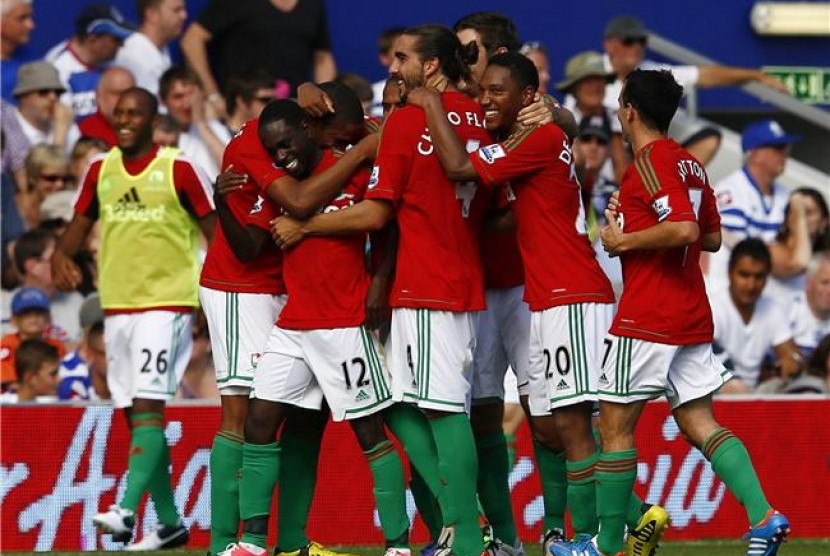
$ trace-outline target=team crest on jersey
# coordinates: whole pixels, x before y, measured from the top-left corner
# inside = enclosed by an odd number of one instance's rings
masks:
[[[506,156],[504,149],[498,144],[494,144],[483,147],[478,151],[479,157],[483,160],[488,164],[494,164],[495,160],[502,158]]]
[[[373,167],[368,186],[369,190],[370,189],[374,188],[377,184],[379,180],[379,167],[377,165]]]
[[[662,222],[665,218],[669,216],[672,211],[668,200],[668,196],[665,196],[654,199],[652,203],[652,207],[656,214],[658,219],[658,222]]]
[[[261,212],[263,209],[264,199],[262,196],[258,195],[256,201],[252,207],[250,211],[250,214],[255,214]]]

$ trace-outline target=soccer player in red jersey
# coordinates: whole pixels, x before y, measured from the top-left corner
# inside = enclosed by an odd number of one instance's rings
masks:
[[[439,499],[446,528],[441,540],[441,553],[451,550],[460,556],[478,556],[483,548],[476,507],[476,449],[469,422],[465,415],[471,388],[471,369],[474,344],[474,313],[484,308],[483,280],[475,236],[465,221],[476,195],[477,183],[451,183],[441,170],[422,111],[415,107],[404,107],[389,114],[383,131],[378,155],[366,199],[348,210],[315,216],[304,223],[285,218],[277,222],[276,233],[285,246],[293,244],[306,235],[327,235],[379,229],[395,213],[400,231],[396,272],[391,299],[393,314],[388,358],[394,399],[417,404],[427,415],[437,451],[441,479],[446,483]],[[426,84],[442,91],[442,100],[458,135],[472,149],[491,140],[484,128],[480,106],[457,89],[456,84],[468,76],[466,64],[475,60],[470,49],[463,49],[453,32],[440,26],[428,25],[409,29],[395,41],[395,60],[389,70],[404,92]],[[426,482],[434,484],[436,477],[425,477]],[[408,452],[414,448],[403,439]]]
[[[526,127],[517,122],[518,111],[531,102],[538,86],[538,76],[532,62],[519,53],[503,53],[491,57],[481,85],[481,101],[488,130],[495,133],[502,142],[481,147],[468,155],[454,136],[436,94],[425,89],[412,94],[409,101],[424,106],[430,131],[446,172],[453,179],[479,179],[490,184],[508,182],[526,280],[525,297],[531,311],[528,381],[529,408],[536,436],[550,448],[564,446],[568,476],[568,501],[576,534],[593,534],[597,530],[593,470],[597,457],[591,426],[591,408],[596,398],[603,338],[610,322],[614,298],[611,286],[596,260],[587,237],[586,224],[568,138],[556,124]]]
[[[136,511],[146,491],[152,495],[160,524],[127,550],[153,550],[185,545],[189,535],[175,504],[169,473],[169,451],[164,434],[164,410],[166,401],[173,399],[189,359],[192,346],[193,310],[198,306],[197,273],[198,232],[210,240],[214,234],[215,216],[208,177],[176,149],[160,148],[151,141],[159,104],[150,91],[133,87],[121,93],[113,114],[119,146],[93,159],[83,179],[72,221],[58,242],[51,260],[55,286],[71,291],[82,281],[80,272],[73,259],[98,219],[101,226],[101,246],[99,258],[99,286],[106,324],[107,380],[115,407],[125,409],[131,428],[127,487],[119,503],[93,517],[93,524],[112,535],[114,540],[124,542],[132,538]]]
[[[366,233],[357,233],[333,237],[312,238],[284,252],[284,278],[290,298],[272,330],[255,375],[249,410],[246,418],[243,469],[240,487],[240,506],[245,530],[241,542],[230,547],[225,554],[236,556],[263,554],[270,502],[280,461],[280,445],[273,439],[285,420],[289,406],[319,409],[325,398],[336,421],[348,420],[371,467],[375,483],[375,495],[389,556],[408,556],[409,521],[406,515],[403,472],[398,454],[386,436],[380,412],[392,403],[385,367],[377,351],[374,336],[366,330],[364,304],[370,279],[364,263]],[[296,181],[319,174],[339,164],[337,151],[320,149],[305,130],[306,117],[293,101],[277,101],[266,107],[258,126],[263,147],[273,156],[276,167]],[[320,209],[322,213],[346,211],[362,199],[369,181],[368,167],[354,172],[338,196]],[[279,206],[271,202],[255,204],[248,221],[268,231],[271,220],[279,216]],[[354,97],[354,112],[363,113],[359,102]]]
[[[209,250],[202,276],[202,302],[209,321],[223,406],[222,421],[211,453],[212,489],[211,552],[216,554],[237,540],[239,512],[238,472],[242,465],[244,436],[243,429],[254,372],[273,325],[285,303],[285,287],[282,281],[282,256],[267,233],[256,227],[244,229],[249,213],[264,203],[267,189],[278,206],[287,206],[297,213],[306,214],[335,195],[343,181],[340,177],[301,183],[277,171],[271,156],[261,144],[258,133],[259,118],[246,123],[229,144],[224,154],[223,167],[227,169],[219,178],[215,197],[220,223],[216,244]],[[279,469],[281,510],[278,517],[278,554],[289,556],[306,547],[312,556],[332,556],[336,553],[307,538],[306,525],[315,487],[321,440],[329,412],[293,409],[283,428],[280,440],[284,456]],[[348,138],[364,130],[362,117],[352,122],[344,109],[324,125],[310,123],[318,140],[331,142]],[[330,82],[321,85],[331,96],[336,107],[343,102],[343,88]],[[342,166],[352,168],[338,173],[344,178],[366,160],[355,158],[356,150]]]
[[[666,395],[683,436],[704,454],[719,477],[745,507],[750,525],[748,556],[774,555],[790,530],[788,520],[769,506],[745,448],[739,439],[716,422],[712,409],[712,396],[731,376],[712,353],[713,320],[699,264],[700,250],[715,251],[720,247],[720,223],[712,190],[702,165],[665,134],[683,91],[669,71],[636,71],[630,74],[619,97],[619,116],[624,135],[636,154],[624,176],[617,205],[606,210],[609,225],[600,232],[603,245],[608,254],[621,256],[625,288],[606,345],[603,368],[599,383],[601,432],[603,448],[596,470],[601,527],[598,537],[573,545],[554,546],[553,554],[571,554],[573,550],[590,555],[618,553],[623,548],[624,514],[636,476],[634,429],[646,400]],[[650,552],[634,534],[628,539],[628,551]]]

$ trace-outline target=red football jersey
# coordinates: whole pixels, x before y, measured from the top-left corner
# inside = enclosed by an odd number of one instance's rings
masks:
[[[625,252],[621,257],[624,287],[618,310],[611,330],[613,334],[666,344],[678,345],[710,343],[713,337],[713,319],[699,262],[703,234],[719,230],[720,222],[713,192],[702,164],[671,139],[660,139],[642,147],[625,173],[620,190],[620,210],[618,218],[624,232],[634,232],[652,227],[663,221],[698,221],[702,239],[690,246],[668,249]]]
[[[200,284],[208,288],[227,292],[285,294],[285,287],[282,280],[282,253],[272,241],[265,243],[259,255],[247,264],[240,262],[233,253],[220,222],[216,228],[215,237],[208,251],[201,275]],[[272,181],[262,182],[274,173],[275,169],[271,159],[261,144],[258,135],[258,119],[246,123],[228,145],[223,155],[222,170],[232,165],[235,172],[247,174],[248,179],[241,189],[227,195],[226,202],[236,220],[244,226],[248,215],[254,205],[259,202],[259,192]]]
[[[308,237],[292,248],[284,252],[283,274],[288,294],[288,300],[276,324],[283,328],[300,330],[341,328],[361,325],[365,319],[365,298],[370,279],[365,260],[366,234],[355,234],[350,236],[330,236]],[[346,209],[362,199],[369,181],[369,169],[363,169],[354,173],[339,195],[320,211],[329,212]],[[268,199],[261,205],[257,205],[248,217],[248,222],[268,230],[270,220],[281,215],[281,208]],[[338,156],[328,149],[312,174],[321,173],[336,163]]]
[[[515,198],[512,205],[518,225],[517,236],[525,270],[525,299],[533,312],[572,303],[614,303],[614,297],[610,283],[598,263],[588,238],[579,185],[573,166],[571,151],[567,137],[557,125],[548,124],[525,129],[511,136],[504,142],[483,147],[470,155],[470,160],[483,180],[488,183],[509,182]]]
[[[400,235],[395,279],[390,298],[390,306],[418,308],[459,312],[483,310],[485,306],[482,269],[478,249],[477,233],[467,223],[479,185],[475,182],[452,182],[445,175],[430,137],[424,113],[420,108],[408,106],[392,112],[385,123],[378,154],[366,198],[391,201],[395,205]],[[442,93],[443,105],[456,132],[469,151],[492,141],[483,126],[482,110],[476,102],[458,91]]]

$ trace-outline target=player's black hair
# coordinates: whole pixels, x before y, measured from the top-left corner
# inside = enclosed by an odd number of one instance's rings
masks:
[[[461,80],[470,80],[469,66],[476,63],[478,56],[478,47],[474,44],[462,45],[455,34],[446,27],[434,24],[426,24],[407,29],[403,34],[416,37],[417,41],[415,48],[421,61],[426,61],[436,57],[440,62],[441,71],[449,80],[455,83]]]
[[[245,103],[251,103],[254,99],[258,91],[262,89],[269,89],[273,91],[275,86],[275,79],[265,70],[261,68],[256,69],[234,74],[230,77],[224,90],[224,96],[228,113],[233,114],[237,108],[237,97],[241,97]]]
[[[23,383],[26,373],[33,372],[37,372],[45,362],[59,361],[59,355],[56,347],[42,339],[36,338],[22,341],[15,351],[15,370],[18,382]]]
[[[349,84],[345,76],[355,74],[345,74],[338,77],[336,81],[325,82],[319,85],[320,89],[326,93],[332,101],[334,106],[334,112],[332,121],[347,124],[358,124],[363,122],[364,114],[360,99],[354,87]],[[369,85],[369,90],[371,94],[371,86]]]
[[[496,54],[489,59],[488,66],[492,65],[507,68],[510,72],[512,79],[517,82],[520,90],[522,90],[529,86],[536,90],[539,88],[539,81],[538,72],[533,62],[523,55],[516,52],[508,52],[506,53]]]
[[[666,132],[679,104],[683,89],[676,81],[669,70],[636,70],[627,77],[622,93],[622,102],[623,106],[630,104],[636,109],[644,123],[649,127],[662,133]]]
[[[765,243],[760,239],[751,237],[740,241],[733,249],[730,255],[728,266],[729,271],[733,270],[741,258],[747,257],[764,263],[768,272],[771,267],[771,257],[769,249]]]
[[[478,32],[483,46],[488,55],[492,55],[496,49],[503,47],[510,52],[518,51],[521,45],[515,24],[511,19],[499,13],[488,11],[483,11],[470,14],[463,17],[454,24],[453,29],[456,33],[465,29],[471,29]]]
[[[295,101],[286,99],[281,99],[273,101],[266,105],[261,114],[259,119],[258,130],[261,135],[265,127],[275,122],[284,121],[289,125],[300,129],[305,121],[306,117],[304,112]]]
[[[151,118],[157,116],[159,111],[159,103],[157,97],[152,93],[146,89],[135,86],[129,88],[122,92],[119,98],[128,95],[136,95],[142,98],[147,104]]]

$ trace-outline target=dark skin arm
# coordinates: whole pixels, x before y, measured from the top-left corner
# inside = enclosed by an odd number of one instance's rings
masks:
[[[396,221],[390,221],[382,232],[385,232],[385,241],[380,248],[382,250],[378,267],[375,271],[366,295],[366,327],[372,330],[378,330],[381,342],[385,342],[389,332],[391,321],[390,322],[389,293],[394,277],[396,265],[399,235],[399,230]]]
[[[446,175],[452,180],[458,181],[475,180],[480,178],[469,159],[468,154],[448,120],[438,92],[431,89],[420,88],[409,93],[407,97],[408,104],[419,106],[424,110],[431,137]]]
[[[303,219],[310,217],[320,206],[337,195],[355,171],[374,158],[378,143],[378,134],[372,134],[363,139],[351,149],[331,167],[319,174],[310,176],[301,181],[287,175],[273,181],[266,187],[266,192],[270,199],[284,207],[286,211],[296,218]]]
[[[66,230],[59,239],[55,247],[51,260],[52,279],[57,288],[64,291],[71,291],[77,288],[83,280],[83,276],[80,270],[73,260],[84,244],[96,220],[76,213]]]
[[[702,242],[702,250],[709,252],[716,252],[720,249],[722,241],[721,232],[719,231],[715,231],[704,235]]]
[[[383,228],[392,215],[393,208],[390,202],[378,200],[364,200],[347,209],[316,215],[306,221],[299,221],[290,217],[281,217],[272,221],[272,232],[274,240],[282,249],[287,249],[295,245],[306,236],[348,235],[357,233],[377,231]]]
[[[270,239],[269,233],[255,226],[243,226],[233,215],[227,203],[227,195],[242,189],[243,185],[247,180],[247,175],[234,173],[232,164],[218,176],[214,196],[214,200],[220,225],[236,258],[244,263],[249,262],[257,257],[266,241]]]

